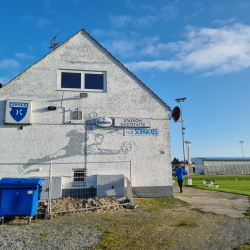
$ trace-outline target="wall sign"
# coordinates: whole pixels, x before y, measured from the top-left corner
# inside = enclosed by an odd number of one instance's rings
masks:
[[[125,129],[124,133],[126,137],[128,135],[137,136],[158,136],[159,134],[159,129],[157,128],[125,128]]]
[[[147,119],[133,118],[115,118],[114,126],[117,127],[145,127],[143,128],[151,127],[151,119]]]
[[[96,125],[98,125],[100,127],[108,127],[112,125],[112,119],[107,117],[100,117],[96,119]]]
[[[5,123],[10,124],[31,124],[32,120],[31,121],[32,105],[32,101],[18,100],[6,100],[6,106]]]

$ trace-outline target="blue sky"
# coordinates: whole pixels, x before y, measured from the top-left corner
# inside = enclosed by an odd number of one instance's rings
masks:
[[[249,97],[250,61],[250,2],[246,0],[239,1],[231,0],[218,1],[210,0],[201,1],[183,0],[176,1],[158,0],[154,1],[144,0],[94,0],[90,1],[70,0],[28,0],[2,0],[0,4],[0,83],[5,84],[51,51],[48,49],[50,40],[62,29],[57,41],[63,42],[83,28],[89,33],[120,61],[126,65],[137,77],[149,87],[172,108],[177,105],[175,98],[188,97],[183,104],[183,114],[185,130],[185,140],[191,141],[190,157],[242,157],[242,151],[239,141],[243,141],[244,156],[250,156],[249,116],[250,112]],[[177,157],[183,160],[182,145],[181,123],[175,123],[171,120],[171,136],[172,158]]]

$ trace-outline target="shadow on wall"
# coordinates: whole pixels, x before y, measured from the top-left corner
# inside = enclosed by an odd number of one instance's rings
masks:
[[[67,145],[57,151],[53,154],[44,156],[45,157],[34,159],[29,159],[29,161],[18,169],[19,173],[23,173],[33,165],[39,163],[44,163],[63,158],[67,158],[78,155],[82,156],[93,155],[106,155],[125,154],[129,153],[132,149],[132,144],[126,141],[121,144],[120,149],[115,150],[106,148],[107,149],[100,148],[100,146],[104,140],[105,136],[101,133],[95,133],[96,127],[97,127],[93,122],[96,116],[97,118],[97,113],[93,112],[92,113],[85,115],[86,121],[86,130],[90,133],[91,137],[93,137],[92,141],[88,145],[89,137],[86,133],[79,132],[76,130],[72,130],[66,133],[66,137],[69,137],[69,141]]]

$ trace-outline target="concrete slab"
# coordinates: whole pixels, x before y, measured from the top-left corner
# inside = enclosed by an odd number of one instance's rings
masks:
[[[189,187],[183,187],[183,193],[181,193],[177,184],[173,184],[174,197],[190,204],[193,208],[198,208],[203,211],[208,212],[212,212],[218,214],[223,214],[227,215],[231,217],[244,217],[246,212],[250,206],[250,202],[248,196],[222,192],[206,190]]]

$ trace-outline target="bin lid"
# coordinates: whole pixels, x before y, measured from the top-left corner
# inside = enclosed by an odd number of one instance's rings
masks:
[[[34,186],[43,185],[43,179],[41,178],[2,178],[0,181],[0,187],[7,186]]]

